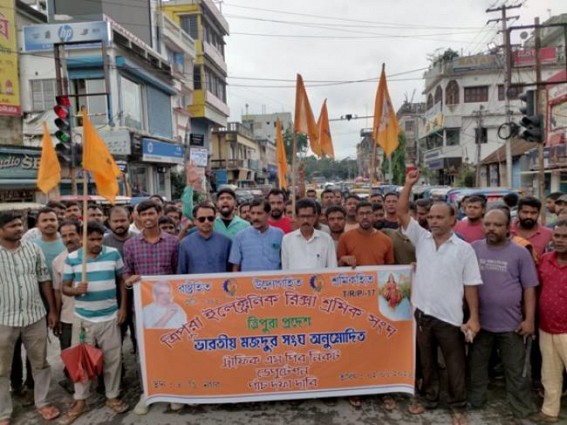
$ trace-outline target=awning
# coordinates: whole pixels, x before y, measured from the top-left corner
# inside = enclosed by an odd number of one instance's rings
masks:
[[[3,189],[7,189],[1,186],[9,186],[9,188],[34,188],[34,190],[37,186],[37,181],[34,179],[0,179],[0,186]]]

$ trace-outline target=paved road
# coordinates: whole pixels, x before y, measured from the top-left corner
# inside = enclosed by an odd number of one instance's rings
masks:
[[[390,413],[384,409],[378,396],[366,397],[360,409],[355,409],[344,399],[307,400],[299,403],[282,402],[249,403],[187,407],[179,412],[171,412],[165,403],[154,404],[146,416],[138,416],[131,412],[117,416],[104,406],[104,396],[94,393],[89,400],[89,411],[76,421],[77,425],[97,424],[150,425],[188,424],[193,425],[224,425],[228,423],[235,425],[335,425],[366,424],[440,425],[451,424],[449,411],[442,407],[419,416],[412,416],[407,411],[407,398],[398,400],[398,409]],[[505,400],[503,380],[495,380],[490,387],[489,403],[484,409],[470,412],[468,417],[471,424],[508,425],[514,422]],[[53,375],[51,397],[55,404],[62,409],[68,408],[73,398],[56,383],[63,378],[58,342],[54,341],[49,348],[49,360],[52,365]],[[21,401],[16,398],[13,424],[24,425],[38,425],[47,423],[39,418],[33,407],[23,407]],[[124,400],[133,407],[139,399],[139,391],[133,367],[129,367],[125,377]],[[124,349],[127,364],[133,364],[134,359],[131,353],[131,345],[127,342]],[[567,424],[567,397],[563,397],[562,418],[558,424]]]

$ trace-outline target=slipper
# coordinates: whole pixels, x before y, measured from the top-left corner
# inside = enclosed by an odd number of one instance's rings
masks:
[[[119,399],[115,398],[116,399],[107,399],[106,404],[106,406],[113,410],[116,413],[120,414],[126,412],[129,408],[129,407],[126,403]]]
[[[59,417],[60,413],[59,409],[52,405],[47,405],[37,409],[37,412],[41,415],[44,420],[49,421],[50,421]]]
[[[384,408],[388,411],[392,411],[396,409],[397,408],[397,404],[393,397],[389,395],[385,395],[382,400],[383,402]]]
[[[408,407],[408,412],[413,415],[420,415],[424,413],[425,409],[423,405],[416,399],[412,397],[410,400]]]
[[[348,397],[348,401],[351,405],[353,407],[359,409],[357,408],[361,408],[362,404],[362,401],[360,397]]]

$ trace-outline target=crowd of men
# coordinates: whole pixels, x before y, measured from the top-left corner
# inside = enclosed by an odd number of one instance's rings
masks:
[[[454,425],[467,425],[466,408],[482,408],[486,403],[490,374],[499,367],[503,368],[508,404],[517,423],[558,422],[567,354],[567,195],[555,193],[546,198],[547,226],[540,223],[542,202],[536,198],[511,196],[488,210],[485,197],[473,195],[463,200],[460,211],[450,204],[422,199],[410,203],[412,187],[419,179],[418,172],[409,172],[402,193],[372,194],[366,201],[330,188],[322,191],[319,200],[316,191],[307,191],[307,197],[292,202],[284,191],[273,188],[265,198],[237,205],[236,192],[225,186],[216,193],[216,202],[193,203],[193,189],[189,183],[180,201],[167,203],[158,195],[131,207],[113,207],[106,215],[99,205],[90,205],[84,218],[78,202],[52,202],[37,212],[36,225],[25,232],[22,217],[10,212],[0,214],[0,425],[9,425],[12,412],[12,397],[26,396],[45,420],[59,419],[60,424],[70,424],[86,412],[90,383],[72,383],[67,372],[60,385],[73,394],[74,404],[64,413],[48,401],[51,373],[46,357],[48,328],[59,338],[62,351],[83,341],[98,346],[103,351],[104,371],[99,387],[106,397],[106,407],[120,414],[130,408],[120,397],[123,366],[122,345],[128,332],[136,349],[132,288],[143,276],[332,268],[414,263],[415,271],[411,297],[417,328],[417,359],[416,388],[420,396],[410,400],[409,413],[420,414],[439,405],[440,386],[439,367],[443,363],[447,374],[447,400]],[[187,319],[182,309],[171,301],[171,287],[156,285],[147,327],[169,326]],[[148,410],[143,394],[134,409],[136,414],[145,415]],[[385,409],[396,409],[396,400],[390,394],[382,398]],[[534,388],[541,390],[543,404],[539,408]],[[354,396],[348,400],[357,408],[364,401]],[[184,405],[171,403],[171,410],[180,410]],[[22,344],[26,351],[27,363],[22,361]]]

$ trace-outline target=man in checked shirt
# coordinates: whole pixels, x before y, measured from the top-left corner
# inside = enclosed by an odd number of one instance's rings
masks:
[[[128,240],[123,246],[124,264],[124,279],[126,288],[131,289],[134,283],[140,281],[141,276],[168,275],[176,274],[177,269],[179,244],[178,238],[161,231],[158,225],[159,216],[162,210],[161,206],[151,201],[144,201],[137,205],[137,212],[143,227],[142,232]],[[136,414],[143,415],[147,413],[149,409],[142,394],[140,399],[134,410]],[[171,410],[180,410],[183,406],[176,403],[171,403]]]

